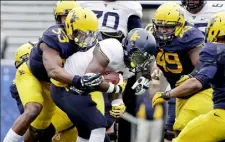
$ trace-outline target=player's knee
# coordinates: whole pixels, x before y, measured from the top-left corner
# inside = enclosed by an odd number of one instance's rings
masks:
[[[37,103],[30,103],[26,104],[24,111],[24,115],[26,115],[26,118],[29,119],[34,120],[40,113],[42,109],[42,105]]]
[[[29,128],[29,132],[31,136],[34,141],[39,141],[41,138],[42,136],[43,138],[44,130],[40,130],[35,128],[31,126]]]

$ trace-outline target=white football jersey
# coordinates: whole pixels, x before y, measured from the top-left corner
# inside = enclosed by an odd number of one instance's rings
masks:
[[[99,42],[100,48],[100,49],[105,56],[109,59],[109,63],[107,67],[107,71],[118,72],[122,72],[123,74],[123,79],[127,79],[135,74],[129,71],[129,70],[125,65],[124,60],[124,56],[122,44],[117,40],[115,39],[106,39],[104,40]],[[66,59],[64,66],[65,71],[73,75],[80,75],[80,76],[84,75],[87,68],[93,57],[93,53],[94,47],[85,52],[78,52],[73,54],[73,55]]]
[[[91,9],[94,13],[95,12],[99,20],[99,31],[108,32],[116,32],[120,31],[125,35],[127,35],[128,32],[127,29],[128,24],[127,26],[129,16],[134,15],[138,16],[138,17],[142,18],[142,7],[140,3],[136,1],[116,1],[112,2],[100,1],[80,1],[80,3],[82,7]]]
[[[207,24],[210,18],[211,17],[215,14],[219,12],[224,12],[225,10],[225,2],[221,1],[216,1],[210,2],[208,1],[202,9],[202,10],[195,14],[193,14],[189,12],[185,9],[184,11],[184,15],[186,20],[187,21],[192,24],[194,25],[202,31],[205,32],[205,28],[207,27]]]

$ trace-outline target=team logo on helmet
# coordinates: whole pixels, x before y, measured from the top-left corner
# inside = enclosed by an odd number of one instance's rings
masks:
[[[135,41],[140,38],[140,37],[138,33],[138,31],[135,31],[130,38],[130,41]]]
[[[71,11],[73,12],[70,20],[71,23],[75,22],[79,17],[77,17],[75,11]]]

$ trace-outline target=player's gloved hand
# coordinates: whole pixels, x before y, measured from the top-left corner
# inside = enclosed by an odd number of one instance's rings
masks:
[[[181,78],[176,82],[175,86],[179,86],[184,82],[192,77],[191,75],[185,75],[181,76]]]
[[[151,74],[151,78],[156,80],[160,80],[161,75],[162,77],[162,72],[158,67],[154,67]]]
[[[145,78],[146,77],[140,77],[134,84],[132,87],[133,90],[135,90],[135,95],[143,95],[145,91],[149,88],[150,80]]]
[[[92,90],[96,87],[101,84],[104,78],[103,77],[101,74],[89,73],[84,74],[86,75],[79,77],[81,76],[76,76],[73,78],[72,85],[73,86],[78,89],[84,90],[84,89],[88,90]]]
[[[161,104],[170,99],[170,92],[168,91],[164,92],[158,92],[153,96],[152,101],[152,107],[154,107],[158,104]]]
[[[124,104],[122,99],[115,99],[117,100],[113,100],[112,103],[112,109],[110,111],[110,115],[114,117],[115,118],[120,118],[124,113],[126,109],[125,105]]]

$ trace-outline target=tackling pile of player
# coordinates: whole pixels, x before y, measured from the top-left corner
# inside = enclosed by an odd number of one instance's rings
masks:
[[[17,99],[21,114],[15,122],[5,137],[3,142],[17,142],[24,136],[24,142],[45,142],[58,140],[68,142],[72,141],[83,142],[111,142],[105,131],[111,127],[116,118],[121,117],[125,110],[122,95],[124,88],[135,90],[135,94],[139,95],[144,93],[151,83],[150,79],[158,79],[158,76],[150,75],[157,70],[162,71],[173,90],[162,92],[152,93],[152,101],[153,107],[169,99],[169,106],[168,117],[165,130],[165,139],[171,140],[175,137],[174,141],[178,142],[211,141],[220,141],[225,139],[225,16],[225,12],[220,12],[214,15],[208,22],[205,35],[198,29],[186,21],[182,6],[171,2],[162,4],[156,11],[152,20],[152,24],[143,29],[141,25],[142,9],[138,2],[111,1],[77,2],[73,1],[59,1],[56,6],[54,15],[55,15],[56,24],[48,28],[41,36],[37,43],[28,43],[18,48],[15,58],[15,65],[17,69],[14,83],[10,88],[13,97]],[[121,73],[120,81],[116,85],[103,79],[105,71]],[[199,2],[183,1],[187,9],[196,12],[204,7],[205,3],[200,0]],[[142,73],[142,77],[134,79],[131,87],[124,82],[138,73]],[[157,66],[151,70],[150,64],[155,62]]]

